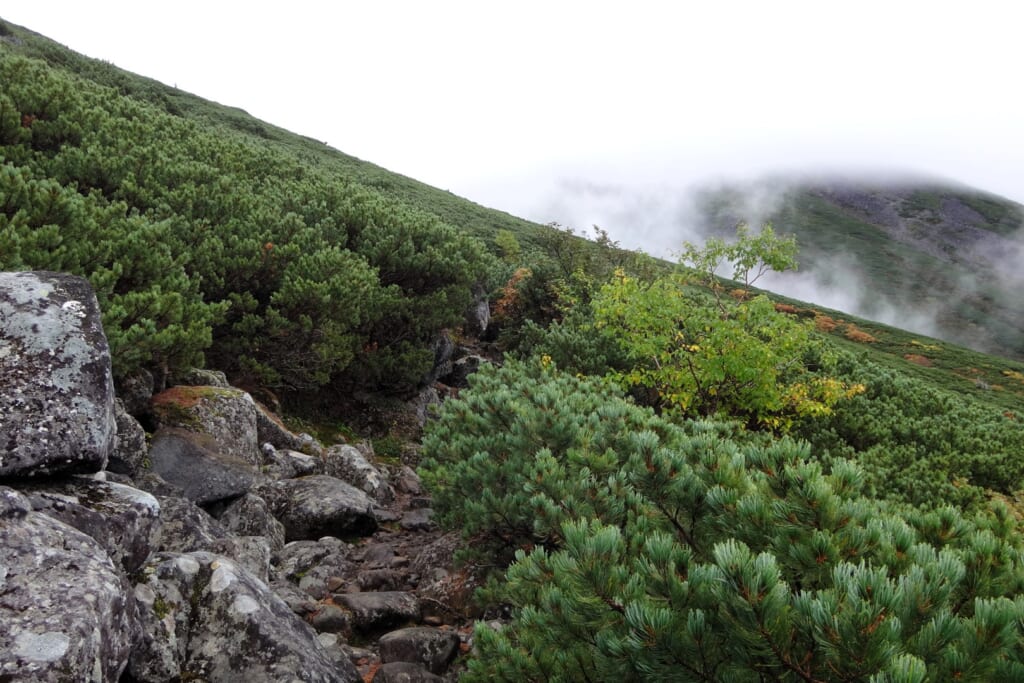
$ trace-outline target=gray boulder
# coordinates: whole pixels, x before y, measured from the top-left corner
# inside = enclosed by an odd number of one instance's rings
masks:
[[[128,413],[121,399],[115,399],[115,413],[117,436],[116,446],[109,458],[106,470],[131,477],[136,475],[145,465],[148,453],[145,431],[137,419]]]
[[[252,681],[358,682],[360,678],[353,664],[331,658],[316,638],[316,633],[261,581],[230,560],[208,553],[198,552],[187,554],[156,554],[145,566],[134,591],[145,636],[131,655],[129,672],[139,682],[177,680]]]
[[[60,682],[71,680],[68,672],[74,672],[75,680],[117,682],[126,667],[133,642],[139,637],[135,604],[131,596],[131,588],[98,542],[89,536],[47,515],[32,511],[29,500],[10,489],[0,487],[0,680]]]
[[[381,661],[385,663],[396,662],[411,662],[423,665],[434,674],[442,674],[457,653],[460,641],[458,635],[453,631],[427,627],[413,627],[398,630],[383,635],[378,642]]]
[[[459,388],[466,388],[469,386],[468,381],[468,377],[479,370],[481,366],[489,362],[481,356],[470,354],[457,359],[452,364],[452,369],[450,373],[440,379],[441,381],[448,386]]]
[[[23,487],[20,491],[28,497],[34,509],[77,529],[91,537],[101,545],[114,563],[128,573],[135,571],[152,551],[151,537],[159,526],[160,507],[157,499],[148,493],[125,485],[77,476]]]
[[[351,611],[353,626],[358,630],[365,632],[377,631],[410,622],[417,622],[420,618],[421,610],[419,601],[412,593],[398,591],[383,591],[379,592],[337,594],[335,600]]]
[[[440,683],[445,679],[432,673],[419,664],[407,662],[392,662],[383,664],[379,667],[373,679],[373,683]]]
[[[399,471],[396,478],[395,487],[398,491],[416,496],[421,495],[423,491],[420,477],[412,468],[407,465],[403,465]]]
[[[103,470],[117,440],[109,347],[102,328],[97,299],[88,281],[81,277],[47,272],[0,273],[0,383],[4,388],[0,395],[0,478],[45,476],[60,473],[88,473]]]
[[[153,539],[152,545],[155,551],[183,553],[208,549],[217,542],[231,536],[228,530],[218,521],[188,499],[173,496],[159,497],[161,508],[161,524]]]
[[[155,381],[152,373],[145,369],[139,369],[131,374],[120,378],[115,385],[116,395],[122,401],[127,412],[133,416],[139,416],[148,413],[150,409],[150,400],[155,390]]]
[[[219,444],[208,436],[180,428],[160,428],[152,438],[149,454],[153,470],[167,482],[182,489],[186,497],[199,504],[207,504],[244,495],[255,483],[264,479],[252,464],[220,449]]]
[[[264,499],[252,493],[247,493],[227,506],[219,518],[220,523],[229,531],[240,536],[255,535],[267,538],[271,550],[276,551],[281,549],[285,542],[285,535],[284,526],[273,515],[269,507]]]
[[[278,580],[270,583],[269,585],[276,595],[282,599],[294,613],[303,618],[316,612],[319,606],[317,601],[308,594],[304,592],[291,582],[286,580]]]
[[[257,410],[255,402],[249,394],[238,389],[226,387],[178,385],[158,394],[151,399],[153,413],[161,426],[187,430],[205,436],[218,445],[217,450],[224,456],[240,460],[257,467],[262,464],[257,438]]]
[[[363,536],[372,534],[377,528],[377,521],[373,514],[373,502],[365,493],[338,479],[324,475],[313,475],[306,477],[269,482],[254,489],[254,493],[264,498],[277,519],[283,523],[287,541],[317,539],[323,536],[345,537],[354,535]]]
[[[231,388],[224,372],[220,371],[201,368],[191,368],[173,377],[173,384],[179,385],[198,386],[204,386],[224,388]]]
[[[408,407],[411,416],[417,426],[423,428],[434,415],[435,408],[441,405],[441,398],[436,389],[432,385],[424,388],[414,397],[408,403]]]
[[[316,610],[309,616],[308,620],[312,627],[319,633],[338,633],[346,635],[351,633],[350,614],[335,604],[328,603],[326,604],[318,604]]]
[[[336,445],[328,448],[324,454],[324,473],[347,482],[360,489],[376,501],[382,505],[387,505],[394,501],[395,493],[385,477],[375,466],[370,463],[359,449],[350,445]]]
[[[348,545],[339,539],[327,537],[318,541],[297,541],[288,544],[275,555],[275,577],[292,581],[307,595],[320,599],[328,598],[331,593],[339,591],[346,583],[345,577],[352,573],[351,551]]]
[[[198,551],[205,551],[229,557],[262,580],[267,580],[269,576],[270,559],[272,555],[270,542],[262,536],[245,535],[237,536],[231,533],[217,520],[187,499],[172,496],[161,498],[161,525],[151,542],[155,551],[183,553]]]
[[[323,462],[319,457],[311,456],[295,450],[279,450],[275,448],[269,442],[263,444],[262,448],[265,465],[261,468],[264,474],[273,479],[287,479],[323,473]]]
[[[434,341],[433,345],[434,358],[432,368],[421,380],[421,385],[429,385],[434,383],[438,378],[448,374],[451,370],[452,358],[456,347],[453,341],[447,333],[442,332]]]
[[[490,309],[487,297],[486,290],[481,286],[476,286],[473,290],[474,300],[465,313],[465,322],[463,328],[464,333],[470,336],[478,338],[482,338],[486,332],[490,321]]]
[[[206,550],[211,553],[224,556],[231,559],[265,584],[269,581],[272,552],[268,540],[261,536],[228,536],[230,537],[213,542]]]
[[[276,449],[297,451],[311,455],[318,455],[323,451],[323,447],[315,438],[308,434],[296,434],[287,429],[277,416],[257,401],[257,424],[257,436],[259,444],[269,443]]]
[[[332,556],[338,556],[347,559],[351,552],[347,543],[337,538],[329,537],[317,540],[302,540],[289,542],[282,548],[274,553],[273,560],[276,579],[292,581],[297,583],[311,568]]]
[[[433,510],[429,508],[408,509],[403,515],[400,521],[400,526],[403,530],[410,531],[429,531],[437,526],[432,520],[433,514]]]

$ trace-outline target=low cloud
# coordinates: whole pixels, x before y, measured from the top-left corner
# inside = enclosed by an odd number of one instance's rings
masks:
[[[758,282],[758,287],[795,299],[931,337],[942,337],[938,321],[939,308],[936,303],[909,309],[906,303],[896,301],[879,292],[877,288],[852,260],[837,257],[825,263],[817,263],[813,268],[803,271],[768,274]]]

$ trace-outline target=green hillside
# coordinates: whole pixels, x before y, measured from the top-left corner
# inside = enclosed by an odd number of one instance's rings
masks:
[[[203,127],[225,128],[260,140],[268,147],[290,155],[329,174],[335,174],[411,206],[434,213],[447,223],[458,226],[488,241],[501,229],[513,231],[528,243],[541,232],[542,226],[480,205],[346,154],[310,138],[296,134],[255,118],[240,109],[216,103],[143,76],[124,71],[109,63],[83,56],[28,29],[3,22],[0,32],[4,34],[4,47],[11,52],[46,61],[50,65],[94,83],[111,88],[119,94],[150,105],[173,116],[188,119]]]
[[[496,358],[449,395],[412,449],[441,527],[462,533],[464,564],[452,581],[479,580],[483,613],[501,616],[501,628],[479,625],[464,680],[843,681],[890,682],[1024,680],[1024,371],[1020,303],[1006,285],[999,246],[1021,229],[1020,208],[980,193],[938,187],[797,187],[772,214],[779,231],[733,232],[744,198],[729,190],[705,197],[709,220],[731,238],[687,246],[678,265],[623,251],[599,229],[589,241],[568,230],[531,224],[390,172],[224,107],[74,53],[24,29],[0,22],[0,269],[66,270],[90,278],[99,299],[118,381],[149,371],[161,386],[194,366],[221,369],[240,387],[275,391],[307,419],[338,424],[337,406],[353,395],[406,399],[431,382],[440,340],[448,338]],[[840,250],[883,292],[912,307],[950,302],[939,317],[952,336],[1002,352],[994,356],[754,289],[760,271],[821,264]],[[466,309],[485,296],[494,315],[487,339],[463,331]],[[395,428],[391,441],[420,437]],[[732,281],[715,276],[730,265]]]

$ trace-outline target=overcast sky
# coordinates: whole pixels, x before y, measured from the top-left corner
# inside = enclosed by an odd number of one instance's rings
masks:
[[[106,1],[4,2],[0,15],[86,54],[248,112],[267,121],[323,141],[343,151],[482,203],[542,222],[557,221],[588,229],[592,222],[608,228],[628,246],[638,246],[670,218],[675,197],[693,184],[720,178],[751,178],[770,171],[907,171],[953,179],[1024,202],[1024,90],[1021,86],[1021,22],[1024,12],[1010,2],[627,2],[313,2],[269,3]]]

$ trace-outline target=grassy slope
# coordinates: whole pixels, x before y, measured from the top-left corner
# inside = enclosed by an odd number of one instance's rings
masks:
[[[210,126],[222,126],[248,135],[344,178],[379,189],[408,204],[427,211],[492,243],[497,230],[510,230],[526,245],[542,246],[551,229],[482,206],[343,153],[318,142],[255,119],[239,109],[218,104],[78,54],[34,32],[0,21],[0,36],[6,48],[33,57],[118,90],[122,94],[151,103],[172,114],[205,122]],[[866,358],[918,377],[931,384],[960,393],[967,393],[1002,410],[1024,411],[1024,373],[1023,363],[988,355],[844,314],[773,295],[775,300],[800,308],[807,316],[813,309],[838,321],[851,322],[878,340],[872,343],[855,342],[845,337],[846,327],[841,323],[828,335],[837,345],[865,354]],[[821,198],[809,195],[790,207],[779,226],[795,227],[806,256],[825,249],[863,255],[865,267],[872,280],[921,294],[935,285],[919,277],[908,281],[906,264],[913,264],[918,272],[942,271],[942,264],[936,259],[890,239],[877,227],[859,220]],[[1005,233],[1016,229],[1015,218],[1003,201],[978,193],[965,201],[991,221],[994,230]],[[925,209],[939,205],[942,196],[922,190],[914,201]],[[908,353],[928,359],[932,367],[924,367],[904,359]]]
[[[1013,411],[1024,418],[1024,362],[986,354],[961,346],[892,327],[837,311],[771,294],[773,300],[796,309],[796,316],[813,319],[822,316],[836,323],[835,327],[822,334],[839,348],[852,352],[881,365],[914,377],[934,386],[962,395],[967,395],[1003,411]]]

